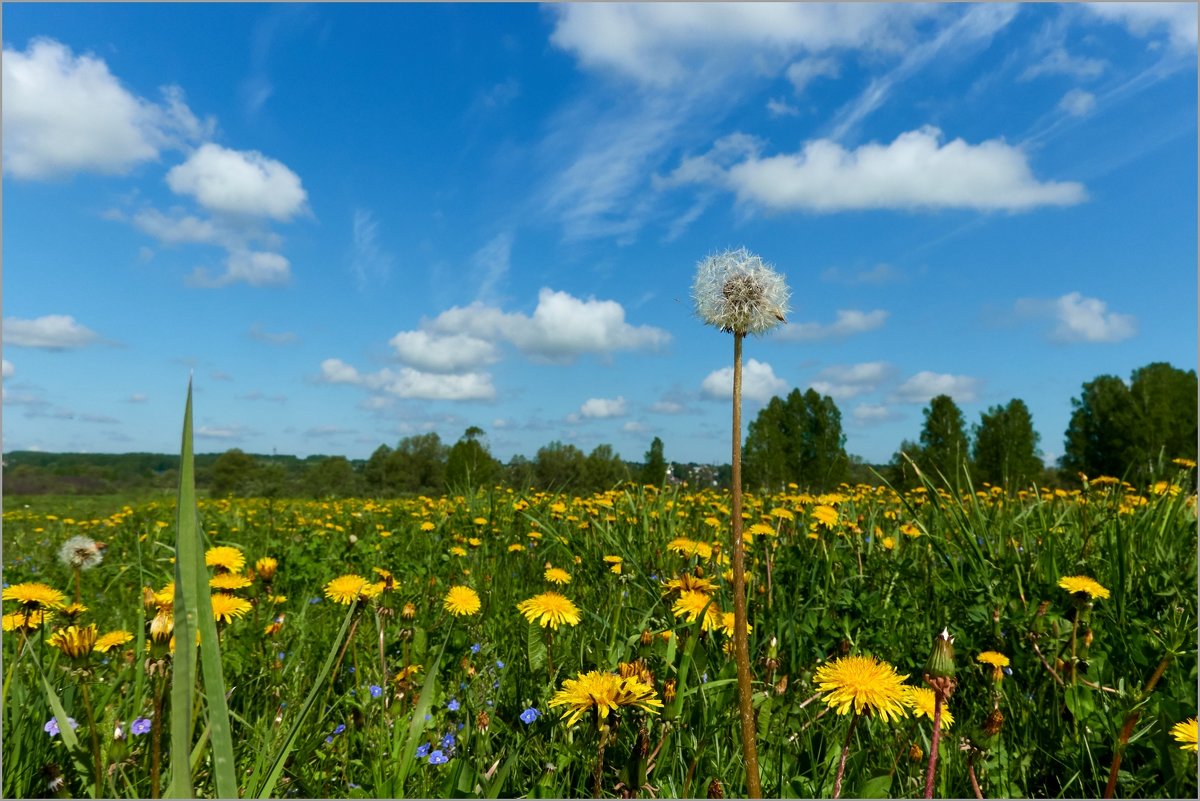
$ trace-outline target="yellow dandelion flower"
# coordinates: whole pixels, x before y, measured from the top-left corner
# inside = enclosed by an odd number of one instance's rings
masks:
[[[903,682],[908,676],[897,674],[893,666],[872,656],[851,655],[837,659],[818,668],[814,676],[819,691],[824,694],[824,702],[839,714],[846,714],[853,706],[855,714],[876,713],[886,721],[904,716],[905,710],[904,700],[905,694]]]
[[[214,593],[211,598],[213,617],[217,622],[231,623],[235,617],[240,617],[246,614],[252,607],[249,601],[224,593]]]
[[[461,585],[456,585],[451,587],[444,598],[443,605],[446,610],[457,616],[473,615],[481,609],[481,601],[476,591],[469,587]]]
[[[623,678],[617,674],[591,670],[573,679],[566,679],[562,687],[547,704],[551,707],[566,706],[563,716],[568,726],[573,725],[591,709],[596,709],[598,722],[604,721],[611,712],[623,706],[632,706],[647,711],[662,707],[662,702],[657,698],[653,688],[635,676]]]
[[[122,630],[117,630],[100,636],[96,640],[93,648],[94,652],[105,653],[111,649],[125,644],[133,640],[133,636],[130,632]]]
[[[1193,469],[1197,467],[1196,461],[1184,458],[1176,458],[1171,460],[1173,464],[1189,469]]]
[[[436,526],[430,521],[424,521],[420,526],[420,530],[424,532],[430,532],[434,530]]]
[[[794,520],[794,513],[787,509],[778,507],[773,509],[768,513],[772,516],[784,520]]]
[[[895,546],[895,542],[894,538],[890,536],[887,536],[882,539],[881,543],[886,550],[893,550]]]
[[[481,526],[487,525],[488,521],[486,518],[480,517],[475,517],[472,522],[476,525]]]
[[[233,573],[240,573],[245,564],[245,557],[240,549],[230,546],[218,546],[205,551],[205,565]]]
[[[153,594],[153,600],[155,605],[160,609],[169,608],[173,608],[175,591],[175,587],[174,582],[169,582],[165,587]]]
[[[514,552],[518,552],[526,550],[525,545],[518,543],[513,543],[508,546],[507,551],[511,553]]]
[[[467,553],[466,549],[458,545],[450,547],[449,552],[453,555],[461,557],[465,557]]]
[[[1007,667],[1011,664],[1009,658],[1003,654],[993,651],[985,651],[976,656],[977,662],[993,667],[992,678],[997,682],[1002,680],[1003,676],[1003,668]]]
[[[156,643],[164,643],[173,638],[173,615],[169,612],[161,609],[151,621],[149,631],[151,640]]]
[[[278,568],[278,561],[272,557],[262,557],[255,562],[255,570],[258,576],[262,581],[267,582],[272,580]]]
[[[210,579],[210,587],[214,589],[223,590],[235,590],[247,587],[252,584],[252,580],[243,574],[222,572],[217,574]]]
[[[776,531],[774,527],[766,523],[759,522],[752,525],[746,530],[746,534],[753,535],[776,535]]]
[[[63,593],[42,583],[34,582],[26,582],[12,585],[3,589],[2,594],[2,601],[16,601],[27,611],[63,608],[67,600]]]
[[[719,627],[727,636],[732,637],[734,634],[734,612],[721,612],[720,624]],[[753,631],[753,626],[747,622],[747,631]]]
[[[571,580],[571,575],[565,570],[561,568],[549,567],[544,572],[544,578],[548,581],[560,585],[568,584]]]
[[[839,512],[834,508],[827,505],[818,505],[813,508],[812,513],[812,517],[820,524],[831,529],[839,521]]]
[[[537,595],[518,604],[517,608],[527,619],[531,624],[540,617],[540,626],[557,629],[560,624],[577,625],[580,621],[580,611],[567,597],[555,592],[545,592]]]
[[[1059,587],[1073,594],[1083,593],[1090,599],[1104,599],[1110,597],[1110,591],[1088,576],[1071,576],[1062,578],[1058,583]]]
[[[42,610],[36,610],[28,613],[22,612],[3,614],[3,631],[22,631],[29,633],[38,629],[52,618],[52,613]]]
[[[701,627],[705,630],[713,630],[721,626],[721,611],[714,603],[710,603],[712,596],[696,591],[683,591],[671,609],[676,618],[684,618],[688,623],[695,622],[703,612],[705,618]]]
[[[711,558],[713,552],[711,545],[705,542],[700,542],[685,538],[677,538],[668,543],[667,548],[686,558],[697,556],[701,559],[706,560]]]
[[[1196,718],[1190,718],[1173,726],[1170,731],[1171,735],[1176,739],[1181,749],[1194,752],[1198,751],[1198,732],[1200,729]]]
[[[69,626],[65,629],[56,630],[51,636],[48,641],[50,645],[57,648],[72,659],[82,658],[91,652],[97,640],[97,627],[93,624],[85,627]]]
[[[689,573],[683,573],[678,577],[663,582],[664,587],[663,596],[667,595],[674,591],[696,591],[711,595],[715,593],[717,589],[715,582],[706,577],[699,577]]]
[[[934,716],[935,695],[933,690],[927,687],[904,686],[904,701],[913,712],[916,717],[925,717],[932,721]],[[952,726],[954,719],[946,703],[943,701],[941,713],[941,723],[940,728],[944,731]]]
[[[86,605],[79,603],[72,602],[72,603],[65,605],[59,610],[62,615],[69,620],[73,620],[81,615],[89,609]]]

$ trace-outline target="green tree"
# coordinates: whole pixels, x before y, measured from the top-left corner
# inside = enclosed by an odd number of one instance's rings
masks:
[[[1013,399],[1005,406],[995,406],[982,413],[980,422],[973,427],[972,478],[1011,490],[1024,489],[1041,476],[1044,468],[1038,446],[1040,435],[1034,430],[1031,415],[1025,403],[1019,399]]]
[[[1123,380],[1114,375],[1102,375],[1084,384],[1080,397],[1071,399],[1073,410],[1065,437],[1062,465],[1070,478],[1082,473],[1092,477],[1103,475],[1121,477],[1138,459],[1137,432],[1139,414],[1132,394]]]
[[[480,427],[470,426],[451,448],[448,455],[445,478],[448,487],[470,489],[493,486],[503,469],[501,464],[493,458],[486,444],[482,442],[485,432]]]
[[[536,485],[535,464],[523,455],[515,454],[504,468],[504,481],[511,488],[518,491],[526,490]]]
[[[1061,465],[1070,478],[1079,474],[1125,476],[1132,481],[1145,481],[1149,479],[1160,457],[1197,459],[1197,376],[1194,370],[1184,371],[1159,361],[1134,370],[1129,384],[1114,375],[1104,375],[1084,384],[1080,397],[1072,399],[1073,412],[1067,429]]]
[[[375,497],[385,497],[395,495],[398,490],[399,478],[395,469],[397,464],[393,457],[393,450],[385,444],[381,444],[371,455],[363,468],[362,478],[365,491]]]
[[[303,485],[307,494],[314,498],[347,498],[359,496],[360,477],[349,460],[342,456],[334,456],[321,459],[308,467],[303,479]]]
[[[557,491],[576,492],[583,485],[586,463],[586,457],[576,446],[553,441],[538,451],[535,459],[534,470],[537,488],[547,491]]]
[[[259,465],[253,457],[234,447],[223,453],[214,461],[210,470],[210,495],[214,497],[245,496],[254,494],[254,486],[258,479]]]
[[[401,492],[429,494],[439,493],[444,490],[447,458],[449,449],[442,443],[438,434],[432,431],[431,433],[407,437],[401,440],[391,455],[393,466],[397,479],[397,490]]]
[[[600,492],[608,490],[629,479],[629,472],[624,462],[616,455],[612,446],[608,444],[600,444],[585,459],[582,490],[586,492]]]
[[[968,441],[965,428],[965,420],[961,411],[950,396],[944,394],[934,397],[924,412],[924,423],[920,436],[920,455],[917,464],[936,482],[939,473],[956,489],[959,485],[961,470],[969,455]]]
[[[808,489],[823,490],[835,487],[845,476],[850,461],[844,449],[845,437],[842,430],[840,411],[832,399],[810,388],[803,394],[796,388],[784,399],[773,397],[750,424],[743,452],[745,483],[773,490],[781,489],[787,482],[795,482]]]
[[[887,473],[888,482],[897,490],[908,489],[921,484],[913,463],[919,464],[921,457],[921,446],[916,442],[905,439],[901,443],[898,449],[893,455],[889,463]]]
[[[645,461],[639,477],[640,483],[661,487],[665,482],[667,470],[667,465],[664,454],[664,446],[662,440],[656,436],[652,441],[650,448],[645,455]]]

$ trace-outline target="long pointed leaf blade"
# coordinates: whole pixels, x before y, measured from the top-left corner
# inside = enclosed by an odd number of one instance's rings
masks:
[[[171,745],[171,778],[165,796],[175,798],[189,798],[194,795],[188,756],[191,751],[192,713],[197,672],[195,638],[198,620],[196,577],[196,562],[202,557],[197,553],[196,520],[192,444],[192,385],[189,379],[181,447],[180,480],[177,502],[174,618],[175,652],[172,660],[170,741]]]

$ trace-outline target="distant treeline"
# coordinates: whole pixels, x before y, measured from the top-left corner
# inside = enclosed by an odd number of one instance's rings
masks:
[[[1162,362],[1135,369],[1129,381],[1106,374],[1084,384],[1064,436],[1064,454],[1056,466],[1045,466],[1030,411],[1020,398],[988,408],[971,427],[951,397],[942,394],[930,400],[917,441],[904,440],[888,465],[871,465],[846,452],[840,411],[833,399],[809,389],[770,399],[749,425],[743,452],[745,483],[751,489],[781,490],[791,483],[806,491],[828,491],[843,482],[877,484],[884,480],[903,490],[919,483],[918,469],[940,483],[942,477],[958,488],[965,479],[1018,490],[1038,486],[1077,486],[1080,476],[1112,475],[1142,486],[1158,477],[1174,458],[1194,462],[1197,455],[1197,375]],[[472,426],[451,446],[432,433],[404,438],[394,447],[381,444],[366,461],[323,455],[306,457],[247,454],[238,449],[195,456],[197,488],[211,496],[315,497],[393,497],[495,486],[586,494],[609,489],[627,480],[656,485],[685,482],[692,487],[726,488],[731,485],[731,467],[667,461],[662,440],[655,436],[641,462],[624,461],[608,443],[586,454],[573,444],[550,442],[531,459],[517,454],[505,464],[491,455],[483,429]],[[137,493],[172,490],[178,483],[178,456],[158,454],[60,454],[18,451],[4,455],[4,495]]]

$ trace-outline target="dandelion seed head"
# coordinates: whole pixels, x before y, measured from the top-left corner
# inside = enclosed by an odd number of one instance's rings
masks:
[[[86,536],[78,535],[67,539],[60,548],[58,554],[59,561],[69,567],[81,570],[86,570],[96,567],[101,563],[103,556],[103,545]]]
[[[741,247],[736,250],[730,250],[705,258],[698,266],[692,292],[697,314],[703,321],[723,331],[744,334],[762,335],[785,320],[790,294],[783,276],[770,267],[758,256]]]

